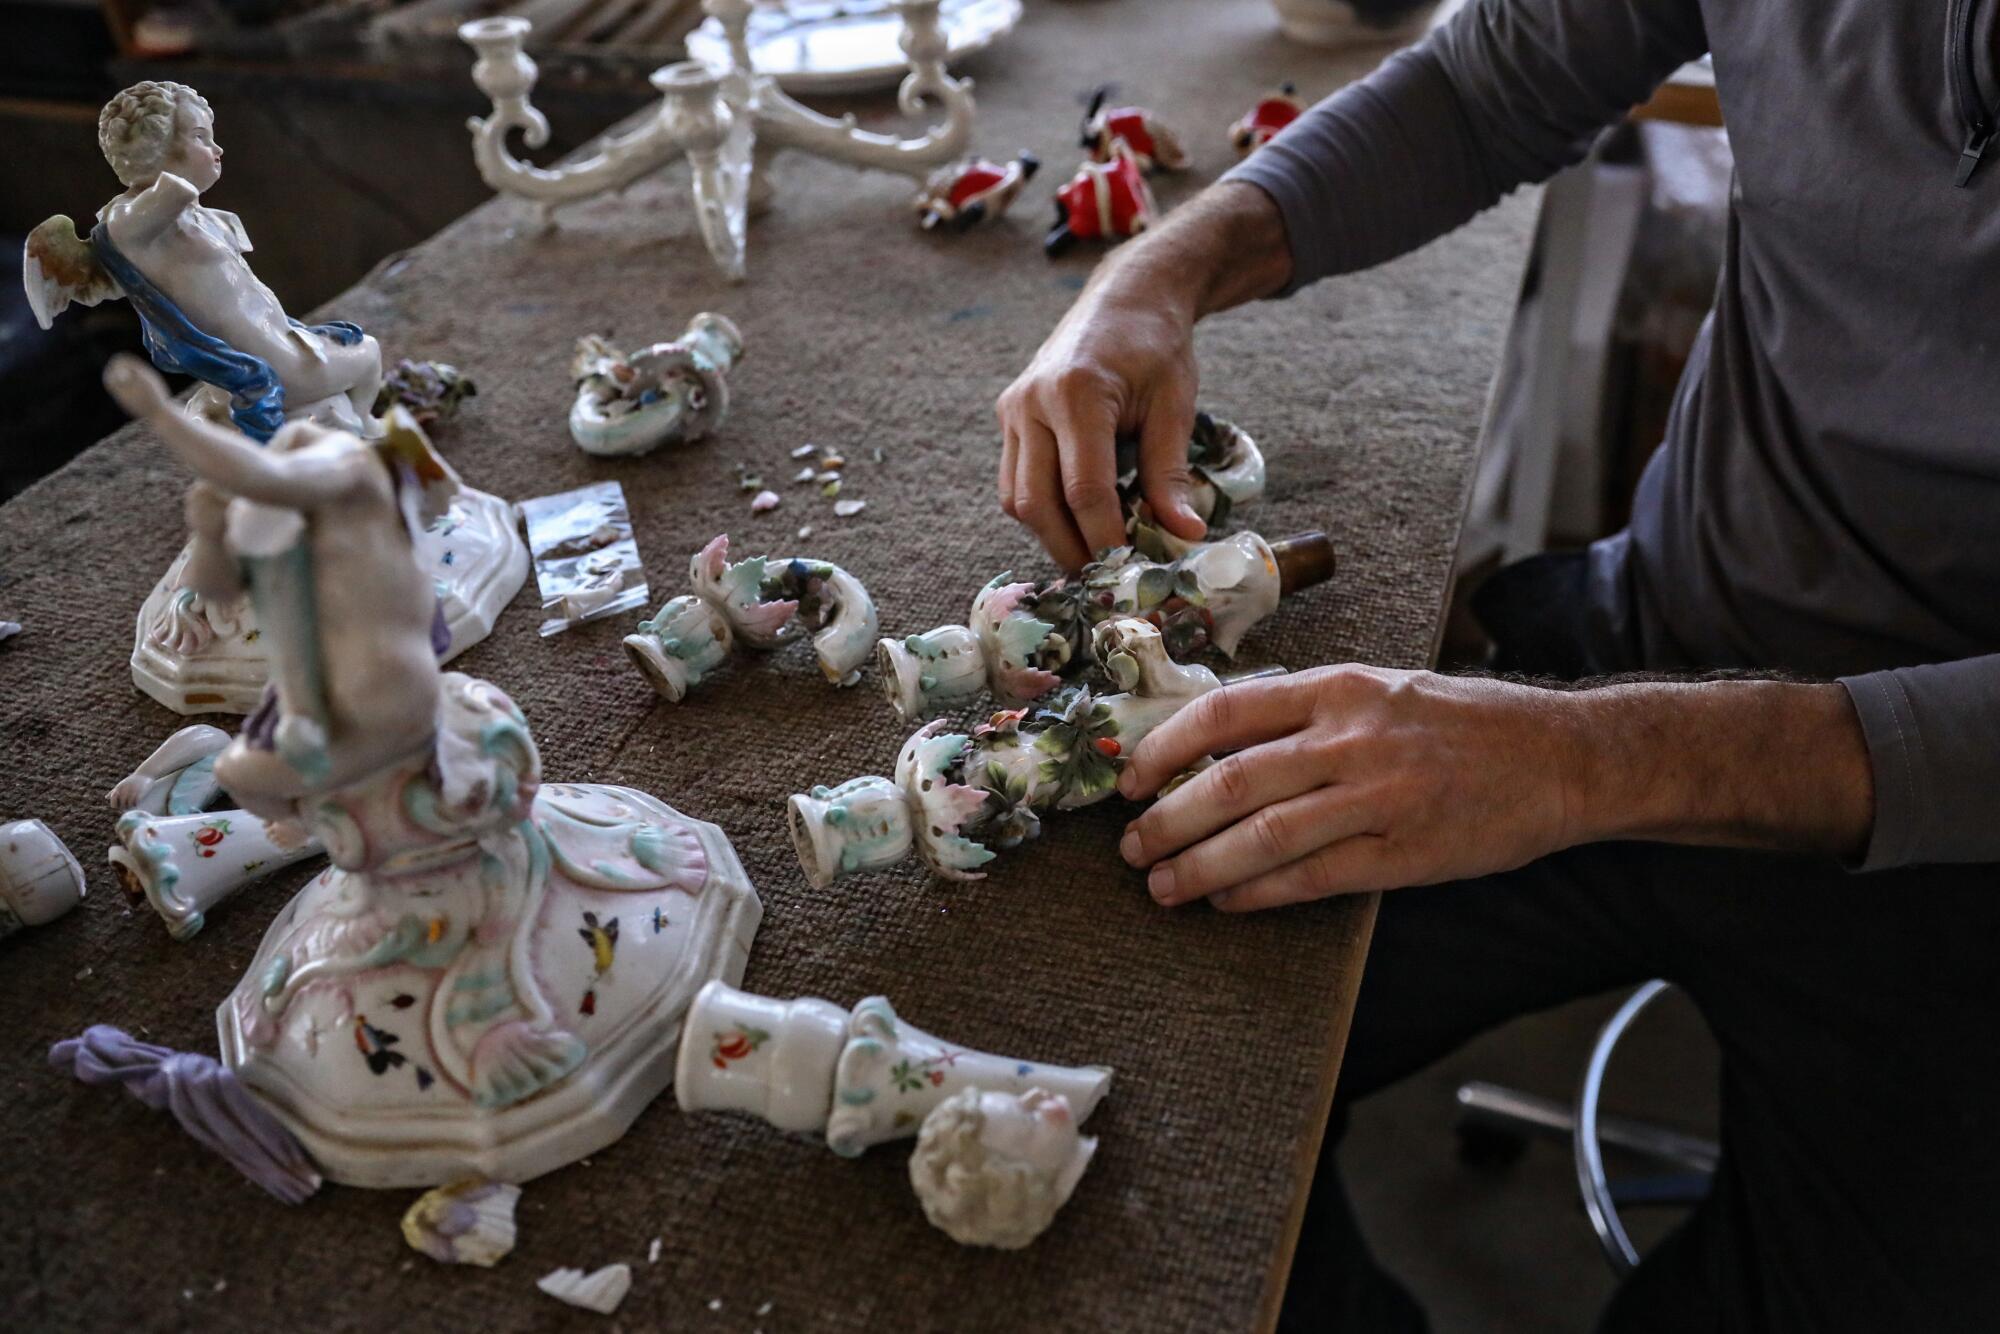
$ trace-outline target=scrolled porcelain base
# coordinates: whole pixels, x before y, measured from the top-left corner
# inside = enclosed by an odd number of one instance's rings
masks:
[[[315,800],[310,814],[337,865],[305,887],[277,917],[217,1018],[223,1060],[299,1139],[331,1181],[374,1187],[434,1186],[472,1176],[520,1183],[611,1144],[671,1081],[684,1008],[705,981],[740,979],[763,908],[723,832],[630,788],[583,784],[541,784],[532,745],[513,705],[485,683],[450,674],[436,751],[360,784]],[[446,772],[481,774],[460,803]]]
[[[1086,1119],[1107,1094],[1113,1073],[1108,1067],[1063,1067],[1001,1056],[946,1042],[902,1021],[886,997],[868,997],[845,1012],[829,1001],[808,997],[783,1002],[710,982],[688,1009],[675,1076],[676,1097],[683,1111],[748,1111],[791,1133],[824,1133],[828,1146],[843,1156],[856,1156],[873,1145],[915,1135],[932,1108],[967,1087],[1018,1095],[1038,1087],[1067,1098],[1078,1123]]]
[[[268,658],[247,596],[227,605],[212,605],[184,585],[189,549],[184,547],[144,602],[137,616],[131,670],[135,686],[162,705],[182,715],[216,712],[247,714],[257,707],[269,672]],[[418,564],[435,580],[450,639],[445,661],[483,640],[527,578],[530,559],[518,531],[511,502],[462,485],[444,513],[416,538]]]

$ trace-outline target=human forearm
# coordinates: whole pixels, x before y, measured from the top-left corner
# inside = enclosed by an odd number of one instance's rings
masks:
[[[1691,0],[1472,0],[1424,42],[1391,58],[1371,75],[1332,94],[1232,171],[1228,179],[1253,184],[1276,200],[1289,230],[1295,264],[1293,286],[1384,262],[1449,231],[1525,182],[1539,181],[1581,157],[1598,131],[1618,120],[1680,65],[1701,55],[1707,45],[1698,5]]]
[[[1569,739],[1570,772],[1567,844],[1620,838],[1828,853],[1858,861],[1867,844],[1873,817],[1873,784],[1867,746],[1854,708],[1841,685],[1764,681],[1715,681],[1687,683],[1635,683],[1584,690],[1568,695],[1560,715]]]
[[[1225,181],[1203,192],[1152,231],[1112,253],[1099,267],[1088,289],[1103,300],[1131,300],[1153,306],[1189,325],[1207,315],[1272,294],[1287,286],[1292,270],[1291,250],[1280,211],[1268,194],[1252,185]]]

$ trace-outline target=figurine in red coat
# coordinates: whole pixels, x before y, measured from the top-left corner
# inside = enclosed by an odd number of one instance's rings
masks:
[[[1130,148],[1121,141],[1114,143],[1109,162],[1084,162],[1075,176],[1056,192],[1056,222],[1045,239],[1045,250],[1052,258],[1063,254],[1077,239],[1096,239],[1113,241],[1138,234],[1154,221],[1157,211],[1149,187]]]
[[[1264,98],[1230,128],[1231,143],[1240,156],[1247,156],[1265,144],[1304,112],[1305,106],[1297,97],[1294,85],[1286,81],[1278,94]]]
[[[1124,142],[1142,173],[1184,170],[1191,163],[1176,135],[1144,109],[1136,107],[1105,108],[1109,88],[1101,87],[1094,94],[1084,117],[1080,141],[1094,163],[1108,163],[1112,161],[1114,144]]]
[[[1025,152],[1004,166],[982,157],[970,157],[936,171],[928,180],[915,202],[921,227],[929,231],[945,224],[961,232],[985,220],[996,220],[1008,210],[1026,182],[1036,174],[1041,162],[1033,154]]]

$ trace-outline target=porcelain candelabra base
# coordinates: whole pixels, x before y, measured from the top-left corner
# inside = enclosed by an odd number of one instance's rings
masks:
[[[247,597],[225,606],[211,605],[184,585],[189,548],[184,548],[140,607],[130,668],[136,687],[162,705],[182,715],[216,712],[247,714],[258,706],[268,674],[268,658]],[[450,639],[445,661],[484,639],[528,575],[528,552],[516,530],[513,505],[499,497],[462,486],[448,507],[416,540],[416,559],[436,584]]]
[[[243,980],[217,1013],[223,1060],[296,1135],[330,1181],[372,1187],[430,1187],[471,1176],[522,1183],[615,1142],[671,1080],[684,1009],[705,981],[740,979],[763,908],[732,848],[717,826],[688,818],[644,793],[621,787],[551,783],[540,788],[525,820],[447,855],[426,855],[402,874],[334,869],[313,880],[274,920]]]

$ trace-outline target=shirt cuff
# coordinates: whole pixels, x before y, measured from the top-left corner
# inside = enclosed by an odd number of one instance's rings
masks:
[[[1905,865],[1922,859],[1918,851],[1923,845],[1924,825],[1934,805],[1929,789],[1930,769],[1922,732],[1910,696],[1896,672],[1885,671],[1840,679],[1859,717],[1872,772],[1874,799],[1874,823],[1863,860],[1850,869],[1864,872]]]

